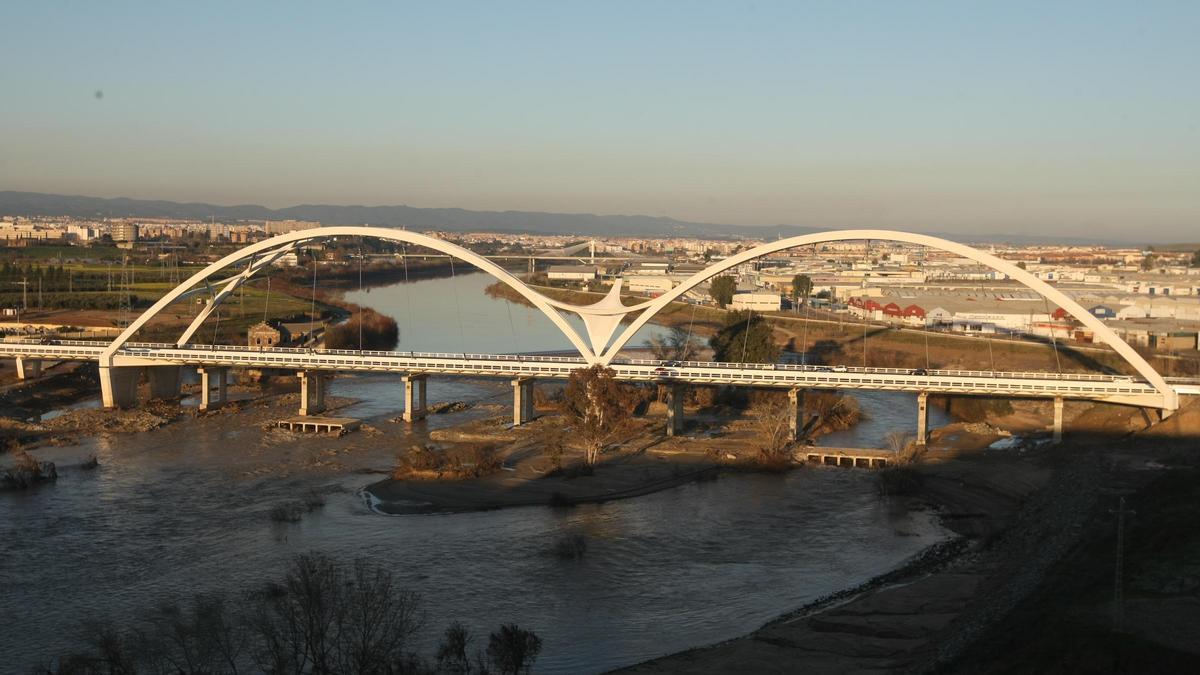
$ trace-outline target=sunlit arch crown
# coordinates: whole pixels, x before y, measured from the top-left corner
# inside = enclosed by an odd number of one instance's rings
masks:
[[[567,303],[544,296],[495,263],[471,251],[441,239],[404,230],[373,227],[343,226],[308,229],[277,236],[231,253],[193,275],[154,304],[129,325],[105,350],[100,365],[111,365],[113,356],[133,335],[173,302],[203,291],[212,294],[208,304],[176,342],[182,346],[188,342],[204,320],[239,287],[287,253],[306,243],[341,237],[365,237],[400,242],[428,248],[469,263],[507,285],[545,314],[560,330],[588,363],[607,365],[645,324],[671,303],[714,276],[749,261],[792,248],[820,243],[866,239],[903,242],[951,252],[1003,273],[1051,301],[1092,330],[1097,339],[1107,343],[1143,377],[1163,395],[1163,408],[1177,409],[1178,394],[1146,360],[1102,322],[1069,297],[1014,264],[968,246],[932,236],[887,230],[839,230],[781,239],[741,252],[701,270],[655,299],[631,306],[623,306],[620,295],[621,283],[618,279],[608,294],[596,304],[583,306]],[[571,312],[582,318],[587,334],[586,341],[565,318],[564,312]],[[215,275],[230,268],[239,268],[236,274],[213,281]],[[617,335],[621,322],[630,315],[637,316]]]

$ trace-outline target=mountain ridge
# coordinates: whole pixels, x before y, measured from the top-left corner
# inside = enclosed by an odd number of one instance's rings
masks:
[[[688,221],[660,216],[519,211],[478,211],[452,207],[427,208],[404,205],[351,205],[303,204],[275,209],[255,204],[219,205],[202,202],[178,202],[166,200],[146,200],[123,197],[112,198],[19,191],[0,191],[0,215],[27,216],[65,216],[81,218],[114,217],[173,218],[203,220],[213,218],[224,221],[265,220],[303,220],[320,222],[324,225],[372,225],[420,230],[464,231],[485,231],[553,235],[731,238],[765,239],[814,233],[827,229],[792,225],[737,225]],[[920,231],[926,234],[963,242],[1051,243],[1074,244],[1129,244],[1134,243],[1092,238],[991,234],[967,235]]]

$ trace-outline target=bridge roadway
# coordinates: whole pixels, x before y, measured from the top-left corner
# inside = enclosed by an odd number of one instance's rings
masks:
[[[841,367],[703,362],[669,362],[639,359],[619,359],[610,364],[621,380],[698,384],[723,384],[760,387],[881,390],[970,395],[1086,399],[1156,407],[1161,397],[1153,386],[1129,377],[1098,374],[940,370],[915,371],[907,369]],[[236,367],[312,371],[380,372],[527,378],[563,379],[587,363],[580,357],[305,349],[289,348],[260,349],[240,346],[127,343],[114,355],[113,367],[186,365],[211,368]],[[107,342],[62,340],[47,344],[32,342],[0,342],[0,357],[34,360],[98,360]],[[1174,384],[1180,394],[1200,394],[1200,384]]]

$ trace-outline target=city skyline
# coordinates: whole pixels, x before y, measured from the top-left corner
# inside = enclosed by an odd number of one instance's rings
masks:
[[[1200,128],[1195,121],[1200,97],[1188,83],[1199,60],[1190,33],[1200,12],[1184,2],[1132,7],[1114,3],[1010,4],[988,7],[815,4],[693,8],[679,5],[605,7],[531,5],[283,10],[274,7],[114,5],[55,7],[27,3],[0,9],[7,25],[30,27],[9,36],[8,45],[24,67],[0,70],[0,85],[14,96],[1,122],[0,189],[278,207],[308,203],[355,204],[662,216],[697,222],[837,228],[864,226],[961,234],[997,232],[1155,241],[1188,240],[1200,219]]]

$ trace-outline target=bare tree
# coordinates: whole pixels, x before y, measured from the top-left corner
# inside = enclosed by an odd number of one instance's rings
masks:
[[[919,450],[915,443],[915,439],[913,435],[902,431],[891,431],[884,438],[884,443],[888,449],[894,453],[894,463],[899,464],[909,464],[914,462],[918,458]]]
[[[391,675],[436,672],[411,650],[412,639],[423,623],[418,596],[399,587],[388,569],[359,558],[347,566],[319,553],[295,557],[281,583],[269,585],[247,597],[245,602],[233,607],[218,596],[196,596],[188,606],[165,604],[123,627],[94,621],[84,625],[85,651],[58,658],[33,670],[48,675],[236,675],[241,672],[313,675],[352,673],[363,675]],[[528,673],[542,648],[541,638],[511,623],[491,634],[486,649],[476,650],[474,663],[469,655],[472,637],[463,624],[453,623],[445,631],[437,652],[436,671],[463,674],[473,672]]]
[[[561,410],[573,427],[573,435],[584,443],[587,465],[594,465],[602,449],[628,430],[630,418],[638,400],[632,390],[615,379],[616,371],[597,364],[589,368],[572,371],[565,389]]]
[[[672,326],[665,336],[656,335],[647,340],[646,345],[657,360],[664,361],[685,361],[692,360],[696,355],[701,345],[698,339],[691,335],[690,331],[681,326]]]
[[[389,672],[396,662],[404,660],[412,637],[423,623],[417,594],[397,588],[391,573],[383,567],[369,564],[365,558],[357,558],[343,583],[344,595],[344,610],[338,614],[342,621],[337,627],[338,640],[337,644],[338,662],[340,672],[381,673]]]
[[[298,556],[282,585],[272,586],[258,594],[246,621],[256,644],[252,654],[259,669],[268,672],[327,673],[341,672],[388,673],[411,658],[406,649],[412,636],[423,622],[417,595],[397,589],[390,571],[358,559],[348,572],[327,556],[314,554]]]
[[[785,396],[778,392],[759,392],[752,407],[754,415],[754,426],[759,447],[759,460],[766,465],[779,465],[791,461],[788,451],[792,443],[790,420],[789,422],[790,406]]]
[[[522,629],[515,624],[506,624],[490,635],[487,653],[492,664],[504,675],[516,675],[529,672],[541,649],[541,639],[533,632]]]
[[[471,669],[471,664],[468,652],[472,637],[466,627],[461,623],[456,621],[446,628],[442,640],[439,644],[436,657],[439,671],[458,674],[469,673]]]

